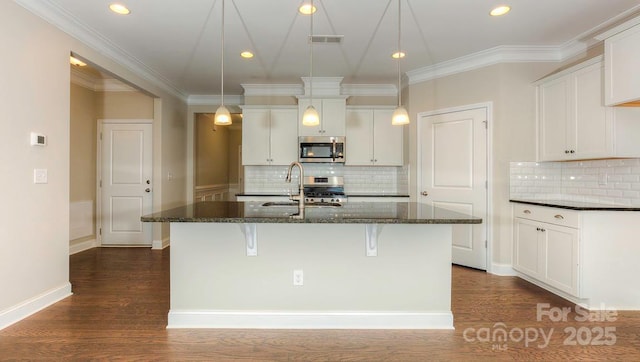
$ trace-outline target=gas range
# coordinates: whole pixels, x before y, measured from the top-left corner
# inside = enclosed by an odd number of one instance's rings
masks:
[[[309,204],[338,203],[343,203],[347,202],[347,198],[344,192],[344,182],[342,176],[327,176],[329,177],[306,176],[304,179],[304,188],[305,202]]]

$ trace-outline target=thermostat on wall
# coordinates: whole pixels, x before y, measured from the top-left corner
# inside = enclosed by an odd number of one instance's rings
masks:
[[[31,132],[31,136],[30,138],[31,142],[30,142],[32,146],[46,146],[46,136],[35,132]]]

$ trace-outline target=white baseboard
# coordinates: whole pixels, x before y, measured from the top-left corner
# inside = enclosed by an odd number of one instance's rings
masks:
[[[83,242],[71,245],[70,246],[69,251],[69,255],[71,255],[84,251],[94,248],[99,246],[99,245],[96,239],[92,239]]]
[[[435,312],[431,313],[409,312],[405,313],[399,312],[272,312],[250,311],[213,311],[209,310],[189,311],[169,310],[167,329],[188,328],[222,328],[233,329],[237,328],[260,329],[454,329],[452,312]]]
[[[506,264],[492,263],[490,273],[495,275],[504,276],[517,276],[517,274],[513,269],[511,264]]]
[[[161,250],[169,246],[170,245],[170,241],[169,238],[165,238],[161,240],[153,240],[152,243],[152,250]]]
[[[19,304],[0,312],[0,330],[1,330],[37,312],[71,295],[71,284],[68,282],[59,287],[48,291],[40,295],[25,301]]]

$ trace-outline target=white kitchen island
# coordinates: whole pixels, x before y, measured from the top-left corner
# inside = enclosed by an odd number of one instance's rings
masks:
[[[336,328],[453,329],[453,316],[451,310],[451,240],[452,224],[480,223],[481,219],[417,203],[353,203],[337,208],[306,207],[303,218],[289,217],[298,211],[296,207],[266,206],[253,202],[205,202],[170,210],[143,217],[144,222],[171,222],[170,306],[168,328]]]

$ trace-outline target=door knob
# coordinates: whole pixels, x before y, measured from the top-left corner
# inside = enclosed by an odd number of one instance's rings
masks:
[[[424,191],[420,193],[422,194],[420,195],[424,196],[428,196],[428,192],[426,191]]]
[[[146,180],[146,184],[150,184],[150,180]]]
[[[148,193],[152,191],[151,190],[150,188],[146,188],[145,191],[146,192]]]

